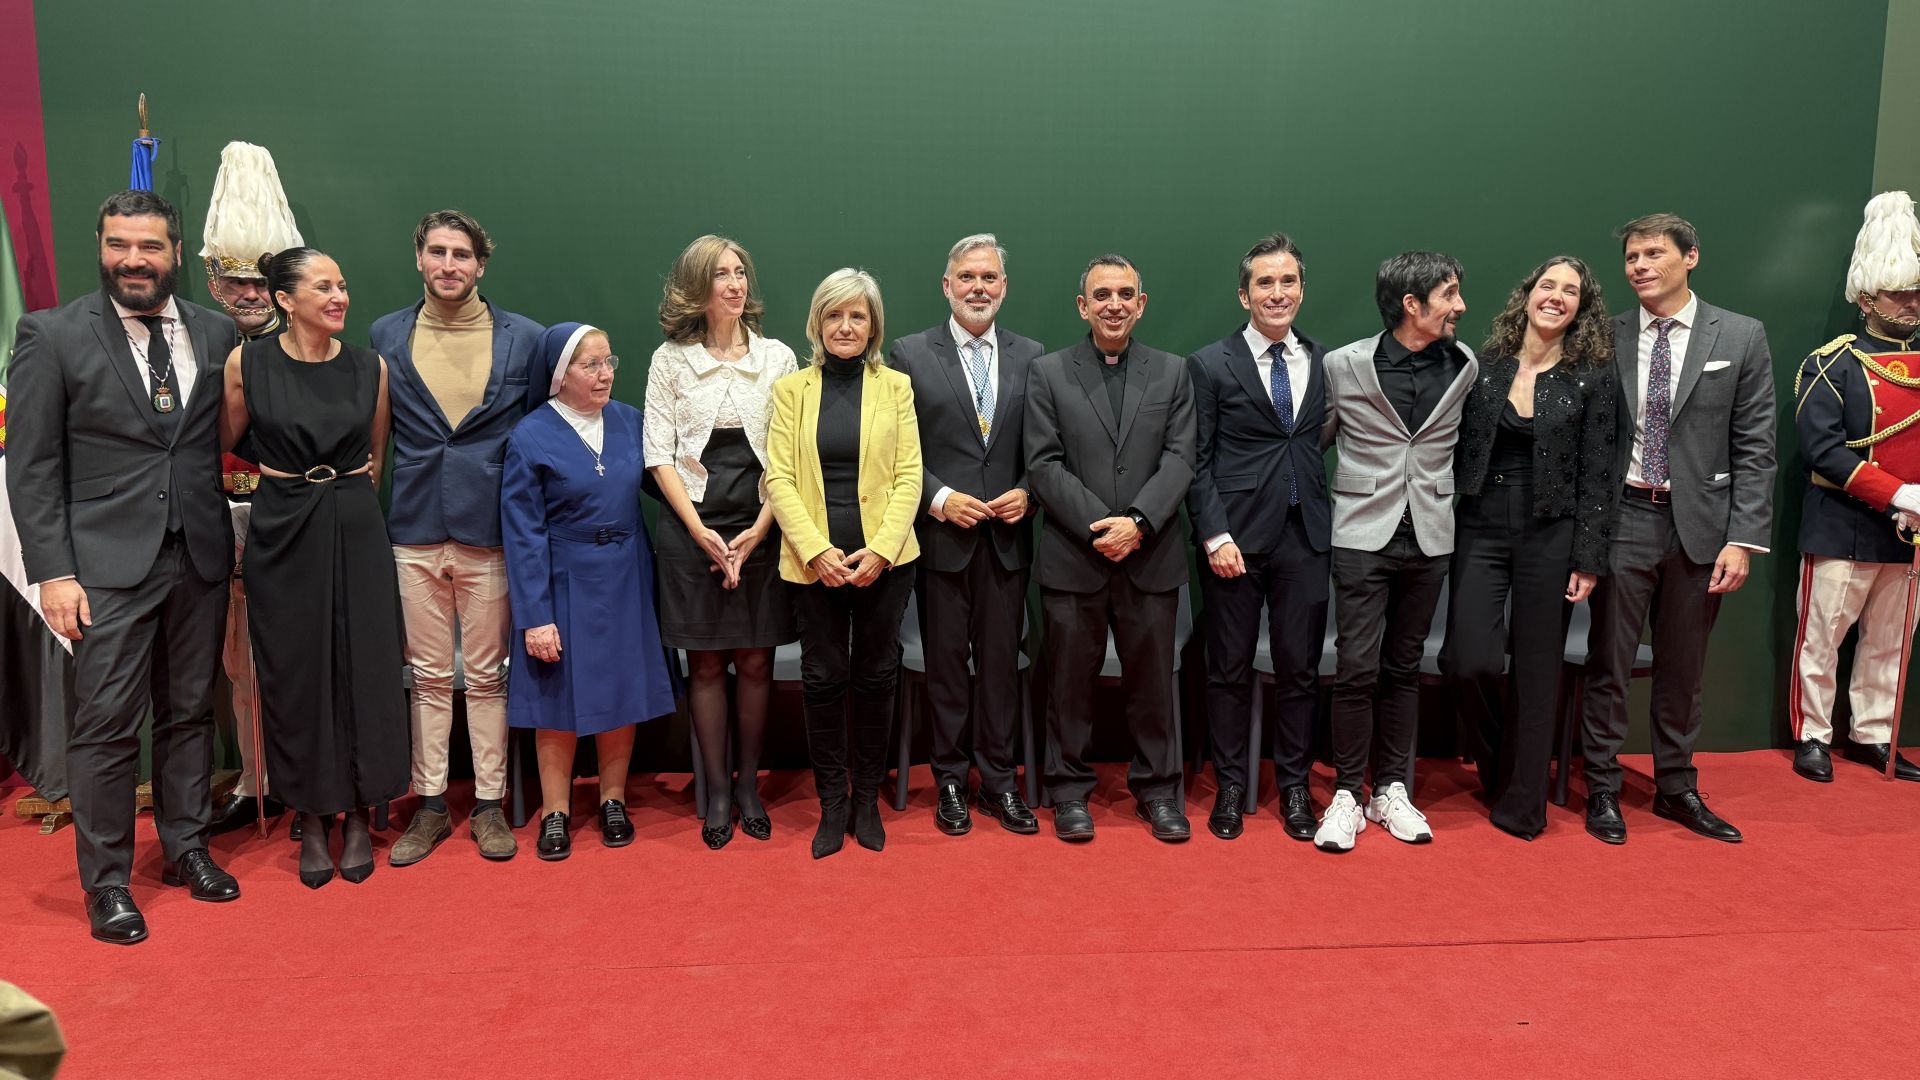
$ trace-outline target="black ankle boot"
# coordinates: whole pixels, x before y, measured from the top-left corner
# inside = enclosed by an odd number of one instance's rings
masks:
[[[823,803],[820,824],[811,845],[812,857],[816,859],[824,858],[841,850],[848,827],[850,807],[846,802],[840,801],[834,804]]]
[[[876,852],[883,850],[885,843],[885,836],[883,824],[877,805],[877,800],[870,798],[860,803],[854,815],[851,829],[858,843],[863,847]]]

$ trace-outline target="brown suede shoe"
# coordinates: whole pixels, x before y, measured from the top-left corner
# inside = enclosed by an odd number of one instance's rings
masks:
[[[389,861],[392,867],[407,866],[426,858],[440,843],[450,837],[452,832],[449,813],[421,809],[416,811],[403,834],[390,848]]]
[[[471,832],[482,856],[490,860],[503,861],[512,859],[518,851],[517,842],[508,824],[503,809],[491,807],[474,814],[470,821]]]

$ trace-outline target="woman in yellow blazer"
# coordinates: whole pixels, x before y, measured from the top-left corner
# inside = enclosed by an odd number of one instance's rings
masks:
[[[811,848],[816,859],[839,851],[848,832],[870,850],[882,850],[885,838],[877,803],[894,713],[895,685],[900,657],[899,628],[914,578],[903,566],[919,556],[913,526],[923,484],[920,447],[910,379],[882,365],[883,307],[878,285],[870,275],[851,268],[834,271],[817,287],[810,306],[806,330],[812,348],[811,365],[776,382],[767,446],[766,489],[781,533],[780,572],[789,583],[801,636],[804,712],[822,818]],[[844,707],[850,691],[853,704],[850,740]]]

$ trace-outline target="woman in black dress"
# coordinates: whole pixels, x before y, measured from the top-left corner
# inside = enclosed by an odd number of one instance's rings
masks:
[[[798,637],[787,591],[777,568],[779,539],[763,480],[773,383],[797,368],[792,349],[759,333],[762,309],[750,258],[742,247],[725,237],[706,235],[695,240],[680,254],[665,285],[658,315],[667,340],[653,353],[645,390],[644,461],[667,508],[658,521],[659,615],[664,644],[687,651],[690,672],[689,703],[709,794],[701,838],[716,851],[732,840],[732,811],[738,806],[742,831],[756,840],[768,840],[772,826],[756,790],[770,692],[773,648]],[[735,670],[737,782],[728,755],[727,666]]]
[[[376,490],[389,426],[386,367],[378,353],[339,342],[349,301],[346,286],[335,260],[307,246],[259,259],[269,290],[287,322],[285,333],[246,343],[226,358],[222,443],[261,465],[262,480],[254,498],[243,564],[266,747],[266,780],[275,796],[301,814],[300,879],[317,889],[335,873],[328,837],[336,814],[345,814],[339,872],[348,881],[361,882],[374,870],[369,808],[405,793],[408,781],[409,745],[395,567]]]
[[[1573,604],[1585,599],[1606,567],[1609,516],[1618,481],[1614,476],[1615,408],[1611,330],[1599,285],[1580,259],[1559,255],[1538,266],[1512,293],[1483,350],[1478,379],[1463,410],[1454,471],[1459,495],[1444,665],[1455,681],[1465,726],[1476,743],[1479,771],[1494,826],[1528,841],[1544,830],[1547,776],[1568,618]]]

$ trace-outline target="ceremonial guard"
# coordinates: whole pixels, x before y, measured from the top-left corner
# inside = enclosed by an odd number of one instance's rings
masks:
[[[1920,222],[1907,192],[1886,192],[1868,202],[1848,273],[1845,292],[1863,314],[1863,333],[1841,335],[1806,358],[1795,381],[1796,425],[1810,474],[1801,517],[1798,625],[1788,711],[1797,745],[1792,768],[1804,778],[1824,783],[1833,780],[1830,752],[1838,647],[1856,622],[1860,628],[1850,687],[1852,756],[1884,772],[1890,752],[1904,637],[1912,633],[1909,569],[1915,565],[1914,530],[1920,526],[1920,350]],[[1920,768],[1896,756],[1895,776],[1920,782]]]
[[[202,252],[210,294],[233,319],[244,339],[252,340],[279,333],[283,325],[256,260],[303,244],[271,155],[265,148],[234,140],[223,149],[204,230]],[[222,482],[234,524],[235,552],[223,661],[232,689],[233,730],[243,768],[234,790],[214,803],[213,832],[229,832],[254,823],[262,813],[257,755],[260,744],[245,589],[240,567],[252,495],[261,477],[257,466],[229,452],[223,455]]]

